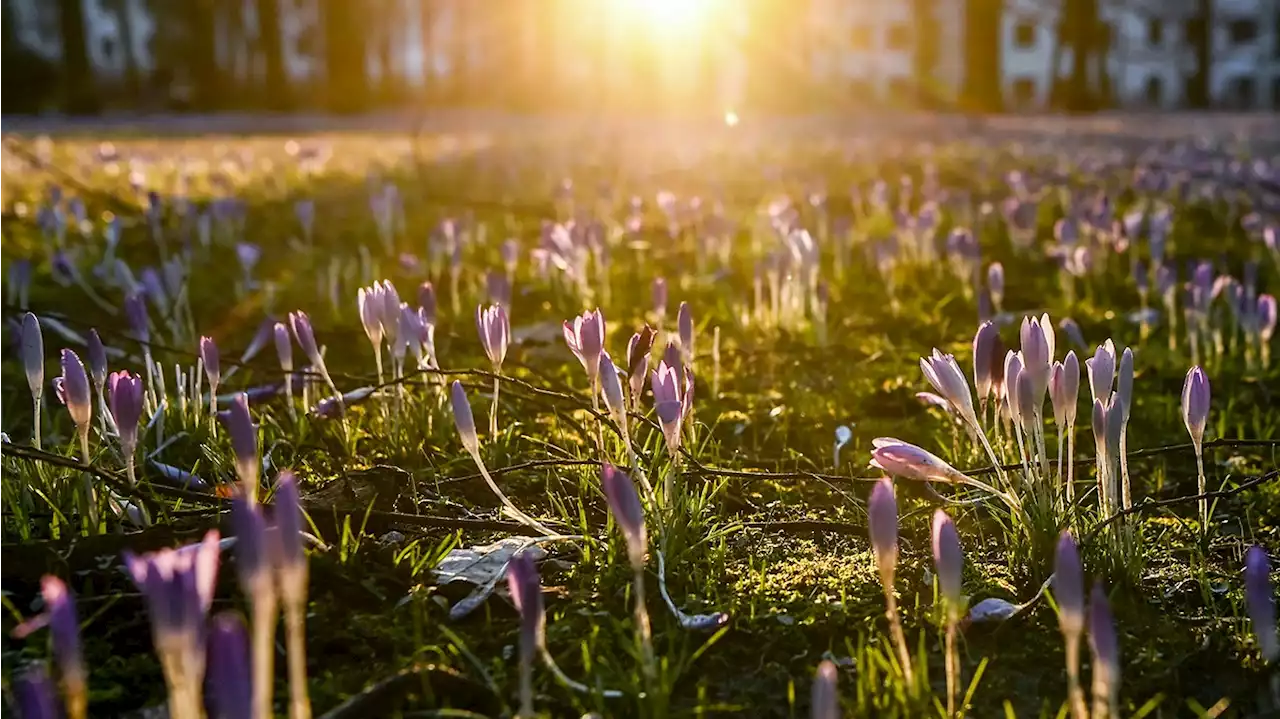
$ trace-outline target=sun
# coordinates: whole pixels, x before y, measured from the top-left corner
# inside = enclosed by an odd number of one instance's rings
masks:
[[[625,10],[641,21],[658,29],[670,31],[686,31],[694,29],[703,24],[711,13],[711,7],[716,0],[614,0]]]

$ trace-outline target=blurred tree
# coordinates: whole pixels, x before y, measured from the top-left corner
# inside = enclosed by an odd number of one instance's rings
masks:
[[[1186,102],[1191,108],[1206,109],[1211,103],[1209,84],[1209,76],[1212,63],[1212,50],[1211,35],[1212,19],[1215,13],[1214,0],[1195,0],[1195,8],[1187,23],[1187,41],[1191,45],[1196,64],[1187,79]]]
[[[366,52],[363,13],[357,12],[353,0],[323,0],[322,5],[322,22],[324,30],[324,54],[327,82],[327,103],[330,109],[337,112],[354,112],[364,109],[367,99]]]
[[[0,23],[0,55],[4,63],[0,66],[0,85],[7,101],[5,111],[11,113],[33,113],[42,111],[61,100],[57,95],[58,79],[58,69],[54,63],[17,40],[12,0],[2,0]]]
[[[188,0],[180,11],[181,32],[186,41],[182,46],[174,48],[176,54],[174,66],[183,70],[184,78],[175,77],[174,81],[180,85],[189,84],[191,92],[185,92],[175,87],[184,98],[188,98],[195,108],[208,111],[222,107],[226,99],[222,96],[224,84],[217,58],[215,31],[216,27],[215,18],[218,10],[219,0]]]
[[[914,24],[914,41],[913,70],[917,105],[923,109],[938,109],[944,102],[938,83],[937,73],[939,56],[940,30],[936,14],[937,9],[935,0],[912,0],[911,5]]]
[[[63,51],[63,90],[64,110],[71,114],[93,114],[101,108],[96,93],[93,72],[88,56],[84,9],[81,0],[58,0],[59,26]]]
[[[133,105],[139,101],[141,85],[137,59],[134,49],[134,39],[131,9],[132,0],[109,0],[106,4],[108,11],[115,15],[119,34],[120,44],[124,62],[124,86],[125,100],[129,105]]]
[[[967,0],[965,9],[964,58],[965,67],[962,96],[964,107],[970,111],[983,112],[999,112],[1003,106],[1001,86],[1001,21],[1003,9],[1003,0]]]
[[[266,105],[269,109],[282,110],[291,106],[290,87],[285,74],[283,50],[280,0],[258,0],[258,51],[262,54],[264,61],[264,85]]]

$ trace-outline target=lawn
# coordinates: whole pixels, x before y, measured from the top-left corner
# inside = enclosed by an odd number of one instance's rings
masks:
[[[172,717],[202,716],[199,671],[175,669],[166,635],[207,664],[209,716],[242,716],[253,688],[281,715],[334,717],[423,716],[811,716],[902,716],[1069,717],[1067,644],[1079,639],[1082,690],[1093,717],[1274,716],[1280,709],[1272,571],[1280,545],[1280,359],[1273,357],[1280,258],[1280,143],[1239,118],[1199,124],[1144,117],[1095,121],[901,122],[595,129],[505,123],[490,130],[152,137],[137,131],[4,136],[3,657],[6,702],[30,695],[35,668],[46,661],[73,719],[82,673],[90,716],[137,716],[168,701]],[[218,529],[222,569],[202,605],[157,621],[161,593],[137,578],[135,554],[197,543]],[[44,576],[56,576],[74,593],[84,669],[68,669],[56,610],[46,631],[27,621],[56,605]],[[102,397],[97,356],[133,374]],[[238,613],[265,642],[243,646]],[[1064,530],[1084,565],[1073,583]]]

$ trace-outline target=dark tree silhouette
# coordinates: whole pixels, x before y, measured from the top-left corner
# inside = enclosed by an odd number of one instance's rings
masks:
[[[365,54],[366,42],[362,14],[352,0],[325,0],[322,4],[322,17],[324,41],[324,54],[327,77],[328,104],[331,110],[342,112],[354,112],[363,108],[367,92],[367,80],[365,70]]]
[[[90,114],[99,110],[92,69],[89,62],[83,5],[80,0],[58,0],[59,26],[63,50],[64,110],[71,114]]]
[[[286,109],[291,105],[290,89],[285,74],[283,51],[280,5],[280,0],[258,0],[259,51],[264,57],[264,71],[263,86],[267,108],[273,109]]]
[[[1213,0],[1195,0],[1195,10],[1188,22],[1187,29],[1187,40],[1192,47],[1196,65],[1188,78],[1186,98],[1187,103],[1191,108],[1202,109],[1210,107],[1209,73],[1212,65],[1211,44],[1211,27],[1215,9]]]

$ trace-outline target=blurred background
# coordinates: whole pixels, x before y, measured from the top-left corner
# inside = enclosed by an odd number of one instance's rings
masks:
[[[251,111],[352,113],[387,109],[480,108],[535,113],[722,115],[731,123],[740,111],[799,114],[914,109],[968,112],[1216,109],[1273,110],[1280,108],[1280,0],[3,0],[3,87],[6,115],[54,112],[70,114]]]

